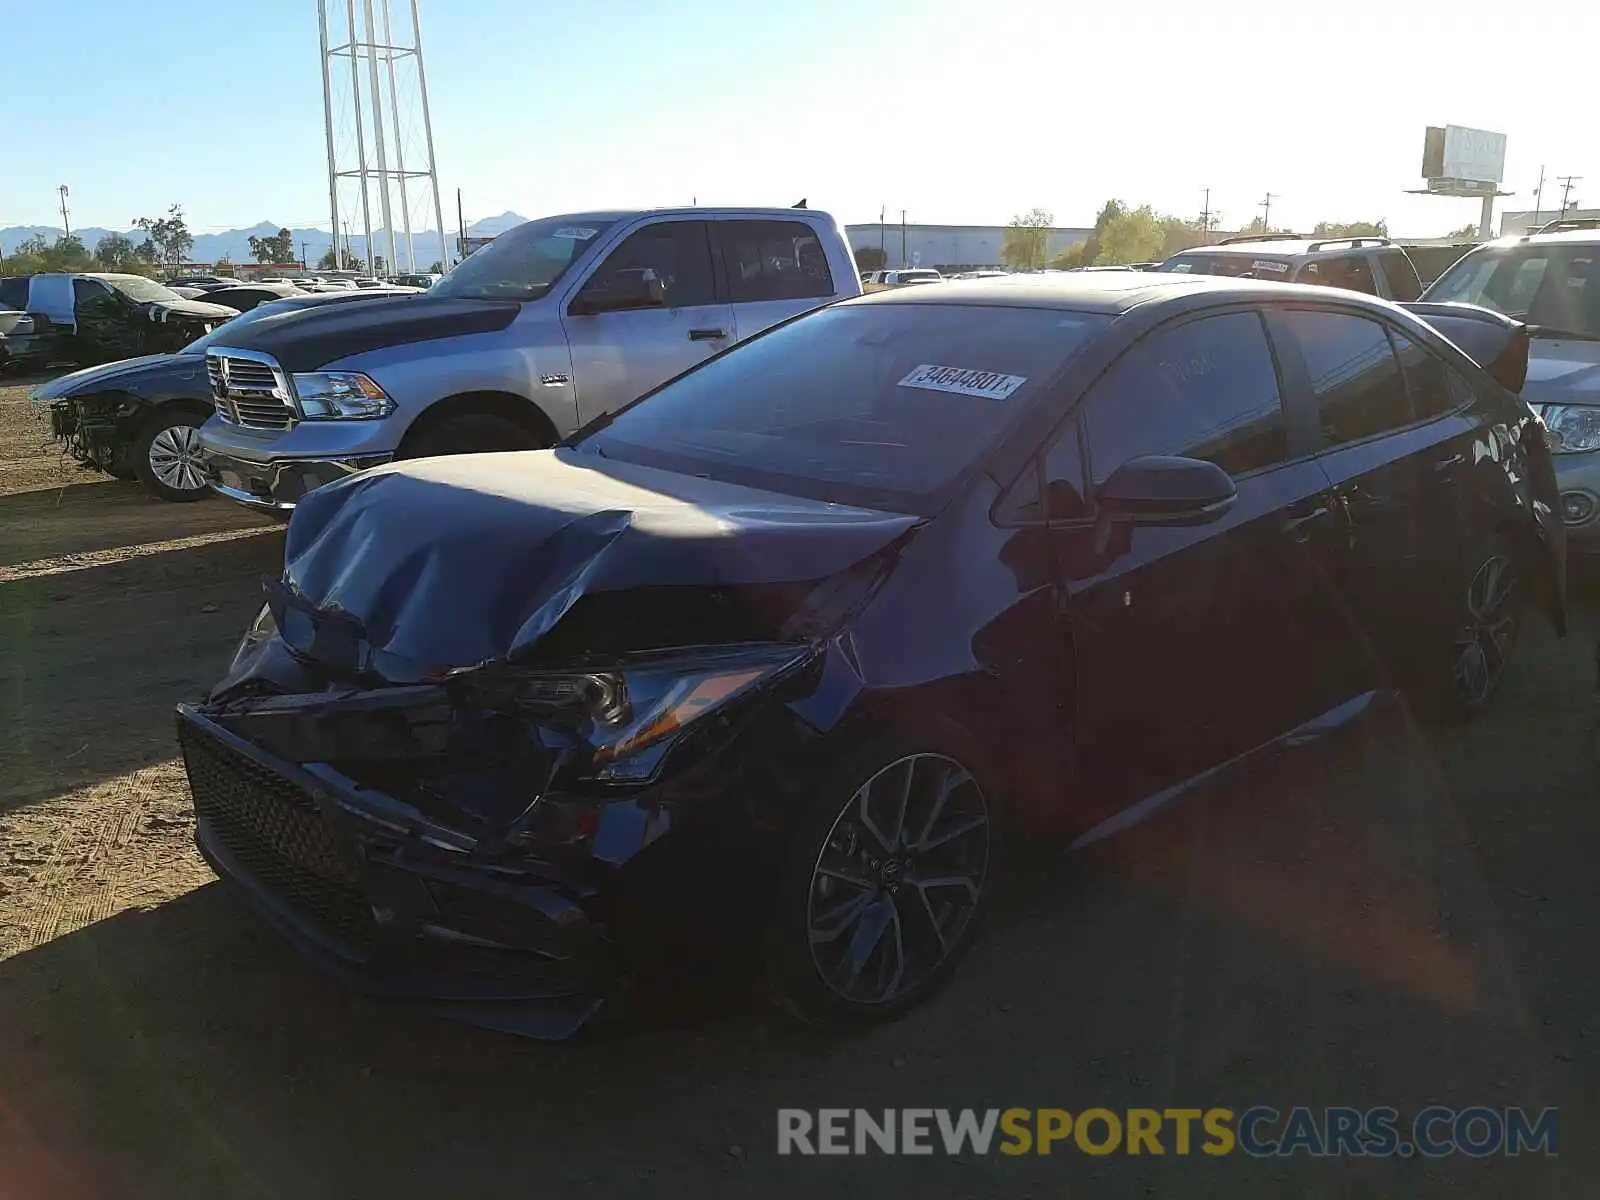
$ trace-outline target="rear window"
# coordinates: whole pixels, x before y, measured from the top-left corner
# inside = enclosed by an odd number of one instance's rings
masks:
[[[828,308],[753,340],[662,387],[579,444],[586,452],[816,499],[923,514],[938,511],[947,489],[991,447],[1107,318],[1056,310],[981,306],[876,304]]]
[[[0,309],[23,311],[28,308],[28,277],[12,277],[0,279]]]

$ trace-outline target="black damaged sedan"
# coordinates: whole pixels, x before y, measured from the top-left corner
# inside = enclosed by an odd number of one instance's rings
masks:
[[[1462,714],[1491,700],[1530,612],[1564,625],[1564,544],[1544,430],[1518,396],[1528,343],[1516,322],[1457,305],[1404,308],[1328,289],[1131,273],[974,282],[861,297],[789,322],[705,363],[553,450],[420,460],[369,470],[308,495],[289,528],[285,568],[223,682],[178,718],[204,855],[309,956],[360,986],[494,1028],[561,1038],[647,984],[748,966],[801,1018],[843,1024],[897,1015],[935,992],[973,940],[1006,835],[1084,844],[1122,828],[1226,768],[1345,723],[1393,688]]]

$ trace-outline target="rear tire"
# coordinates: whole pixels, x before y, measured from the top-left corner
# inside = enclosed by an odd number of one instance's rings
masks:
[[[1450,658],[1441,671],[1438,667],[1420,695],[1425,711],[1444,720],[1468,720],[1491,705],[1513,660],[1530,599],[1528,583],[1517,548],[1508,537],[1497,534],[1484,539],[1466,560],[1458,587],[1455,611],[1450,615],[1451,629]]]
[[[201,462],[198,432],[206,417],[194,412],[179,410],[158,410],[147,419],[133,445],[130,457],[134,475],[153,494],[167,501],[185,503],[206,499],[212,494]]]
[[[520,423],[496,413],[470,412],[445,418],[418,431],[406,446],[402,457],[407,459],[447,455],[540,449],[549,444]]]
[[[765,990],[775,1003],[806,1024],[834,1028],[861,1027],[901,1016],[940,990],[974,941],[998,857],[998,805],[980,785],[970,756],[888,735],[870,740],[822,774],[811,806],[798,821],[787,852],[774,913],[765,937]]]

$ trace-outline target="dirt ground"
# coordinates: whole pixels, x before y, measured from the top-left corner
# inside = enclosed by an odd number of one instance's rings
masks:
[[[1600,807],[1587,746],[1589,610],[1566,643],[1531,625],[1497,710],[1464,729],[1426,735],[1398,712],[1332,744],[1305,748],[1089,852],[1030,869],[1009,887],[981,944],[944,995],[900,1023],[852,1038],[818,1038],[746,1004],[687,1028],[649,1029],[573,1047],[549,1047],[469,1030],[356,998],[310,971],[242,910],[194,853],[186,787],[172,747],[171,709],[219,674],[281,553],[281,532],[219,501],[173,506],[59,462],[19,385],[0,387],[0,1200],[85,1197],[644,1196],[1435,1196],[1574,1197],[1598,1194],[1591,1148],[1600,1060]],[[1333,1160],[1110,1156],[798,1159],[775,1154],[778,1107],[1101,1107],[1393,1105],[1406,1114],[1433,1103],[1561,1108],[1559,1158]]]

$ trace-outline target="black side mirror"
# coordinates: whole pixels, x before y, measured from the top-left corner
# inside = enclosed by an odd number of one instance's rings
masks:
[[[1121,517],[1143,525],[1190,525],[1207,523],[1223,515],[1237,496],[1237,487],[1229,474],[1214,463],[1190,458],[1166,456],[1141,456],[1129,460],[1116,469],[1098,490],[1095,499],[1101,512],[1112,517]]]
[[[572,305],[572,311],[580,316],[600,313],[666,307],[665,286],[654,270],[647,268],[616,270],[608,275],[596,277]]]

